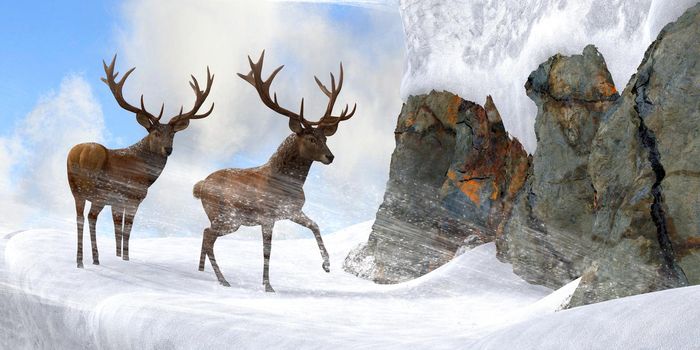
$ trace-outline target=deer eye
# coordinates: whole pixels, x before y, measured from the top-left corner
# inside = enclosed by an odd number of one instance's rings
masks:
[[[313,145],[314,144],[316,143],[316,139],[315,138],[311,138],[310,141]]]

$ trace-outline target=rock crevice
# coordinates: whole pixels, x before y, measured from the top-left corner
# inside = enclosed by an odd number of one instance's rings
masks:
[[[639,74],[636,83],[631,91],[635,101],[634,109],[639,119],[639,124],[638,133],[642,146],[648,151],[648,159],[655,177],[655,180],[651,188],[651,192],[653,199],[650,210],[651,217],[656,227],[657,233],[657,237],[666,272],[672,279],[680,281],[680,284],[687,285],[688,281],[682,269],[676,262],[673,246],[668,230],[665,210],[663,201],[662,184],[666,174],[657,145],[657,141],[654,132],[647,127],[645,123],[645,116],[652,113],[653,104],[646,95],[645,90],[649,81],[649,77],[652,71],[648,70]]]

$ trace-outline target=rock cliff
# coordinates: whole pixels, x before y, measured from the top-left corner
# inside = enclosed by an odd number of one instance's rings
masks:
[[[700,4],[690,9],[675,22],[666,26],[649,48],[636,74],[631,78],[620,100],[610,111],[601,125],[593,143],[588,170],[597,194],[597,211],[592,233],[599,245],[593,255],[595,262],[585,272],[579,288],[572,299],[572,305],[579,305],[668,288],[700,283],[700,169],[700,46]]]
[[[553,56],[530,75],[525,86],[527,94],[536,104],[538,108],[535,126],[537,145],[526,187],[515,201],[513,214],[497,241],[499,258],[512,263],[514,271],[529,282],[557,288],[580,276],[590,263],[588,259],[592,246],[590,239],[595,215],[595,192],[588,171],[588,164],[592,141],[597,131],[601,118],[619,96],[616,90],[602,55],[592,46],[587,46],[581,55],[567,57],[560,55]]]
[[[579,55],[551,57],[530,74],[525,85],[526,94],[538,105],[535,126],[537,149],[529,158],[518,141],[509,137],[490,96],[482,107],[445,91],[410,97],[402,109],[395,132],[396,142],[387,189],[368,242],[352,251],[343,266],[348,271],[380,283],[395,283],[423,275],[452,258],[458,249],[496,240],[498,258],[512,264],[514,272],[529,282],[557,288],[582,275],[582,279],[568,306],[582,305],[635,294],[700,283],[700,61],[700,3],[686,11],[677,21],[666,26],[648,49],[641,64],[621,95],[617,92],[603,57],[591,44]]]
[[[395,132],[396,148],[392,156],[389,179],[383,203],[379,209],[368,243],[354,250],[348,257],[344,267],[348,271],[380,283],[394,283],[418,277],[438,267],[451,259],[459,247],[465,245],[471,246],[492,241],[512,198],[523,185],[528,166],[528,156],[519,142],[508,137],[499,113],[491,98],[487,98],[484,107],[447,92],[433,92],[427,95],[413,96],[408,99],[399,116]]]
[[[536,128],[538,144],[526,185],[517,197],[513,212],[498,240],[499,257],[512,263],[514,271],[528,281],[556,288],[579,276],[583,278],[571,301],[570,307],[636,294],[700,283],[700,171],[700,80],[698,60],[700,52],[696,43],[700,40],[700,5],[696,5],[673,23],[664,28],[645,54],[645,58],[619,98],[607,73],[603,59],[590,45],[581,55],[569,57],[554,56],[532,73],[526,84],[527,93],[538,105]]]

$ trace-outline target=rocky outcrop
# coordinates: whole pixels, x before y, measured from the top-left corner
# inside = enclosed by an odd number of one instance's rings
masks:
[[[394,283],[418,277],[438,267],[451,259],[461,245],[476,245],[493,240],[497,230],[510,209],[509,203],[523,185],[528,166],[527,154],[517,140],[509,138],[492,99],[488,97],[484,107],[462,99],[450,93],[434,91],[427,95],[413,96],[408,99],[399,116],[395,133],[396,148],[392,156],[390,176],[382,205],[379,210],[368,242],[352,251],[343,266],[347,271],[380,283]]]
[[[695,5],[675,22],[665,27],[647,51],[638,71],[629,82],[619,103],[615,105],[601,125],[594,141],[589,164],[589,170],[597,196],[598,207],[593,235],[600,244],[594,255],[595,263],[584,273],[582,281],[572,300],[572,306],[668,288],[700,283],[700,48],[697,44],[700,40],[700,5]]]
[[[635,294],[700,283],[700,46],[700,3],[663,29],[621,95],[616,91],[602,55],[592,46],[587,46],[580,55],[555,55],[530,74],[525,86],[528,95],[539,107],[536,119],[537,151],[529,159],[518,141],[509,139],[494,103],[489,97],[483,107],[446,92],[410,97],[403,107],[396,129],[396,141],[386,193],[368,242],[352,251],[345,261],[345,270],[380,283],[399,282],[425,274],[453,257],[458,247],[471,246],[496,239],[499,259],[512,263],[514,272],[530,282],[557,288],[578,277],[583,277],[568,306],[582,305]]]
[[[530,282],[557,288],[578,277],[590,264],[588,257],[592,248],[591,235],[595,214],[595,194],[588,171],[588,161],[592,142],[603,114],[607,111],[619,96],[603,58],[594,46],[587,46],[581,55],[566,56],[558,55],[553,56],[530,75],[525,86],[528,95],[538,106],[535,128],[538,143],[525,189],[518,195],[512,217],[507,223],[497,242],[499,258],[511,262],[515,272]]]
[[[518,195],[512,215],[498,239],[499,257],[512,263],[514,271],[528,281],[556,288],[581,275],[582,279],[568,306],[575,306],[669,288],[700,283],[700,118],[700,50],[696,44],[700,38],[700,5],[696,5],[674,23],[667,26],[647,51],[644,60],[620,97],[616,93],[602,58],[591,45],[584,50],[583,55],[570,57],[554,56],[531,74],[526,85],[528,95],[539,105],[536,126],[538,146],[526,185]]]

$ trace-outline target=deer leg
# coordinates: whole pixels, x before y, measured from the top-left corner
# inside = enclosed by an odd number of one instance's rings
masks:
[[[91,242],[93,263],[95,265],[99,265],[99,257],[96,239],[96,227],[97,217],[104,207],[103,204],[93,202],[90,208],[88,215],[88,221],[89,225]]]
[[[115,235],[116,249],[116,256],[121,257],[122,253],[122,239],[123,227],[124,209],[118,207],[112,206],[112,216],[114,224]]]
[[[312,231],[317,242],[318,247],[322,257],[324,261],[322,267],[326,272],[330,272],[329,265],[330,267],[329,255],[324,245],[318,225],[304,213],[300,212],[298,215],[290,220],[300,225],[308,228]]]
[[[269,262],[271,251],[271,245],[274,222],[271,224],[262,224],[263,248],[264,262],[263,279],[263,283],[266,292],[275,292],[271,286],[269,280]]]
[[[216,261],[214,254],[213,246],[219,235],[218,232],[210,228],[204,229],[203,238],[203,243],[205,247],[206,253],[209,258],[211,264],[217,278],[220,284],[227,287],[230,287],[230,285],[226,280],[221,272],[219,267]]]
[[[198,269],[200,271],[204,271],[205,265],[206,253],[206,241],[207,231],[210,228],[206,228],[203,234],[201,249],[200,252],[200,257]]]
[[[75,197],[75,201],[76,211],[77,233],[77,257],[76,255],[77,268],[83,268],[83,241],[84,217],[85,199]]]
[[[124,228],[122,234],[122,259],[125,261],[129,261],[129,241],[130,235],[133,225],[134,218],[137,210],[139,206],[127,206],[125,209],[124,224]]]

